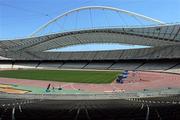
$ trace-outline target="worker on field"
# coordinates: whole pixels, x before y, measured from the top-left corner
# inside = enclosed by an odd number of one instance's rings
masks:
[[[51,84],[49,83],[47,88],[46,91],[46,92],[50,92],[50,88]]]

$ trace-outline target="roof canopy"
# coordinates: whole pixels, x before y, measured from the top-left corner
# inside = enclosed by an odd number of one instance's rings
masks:
[[[60,33],[47,35],[46,36],[34,37],[21,39],[0,41],[0,49],[7,51],[43,51],[73,45],[79,44],[96,43],[115,43],[130,44],[137,45],[156,46],[173,45],[180,44],[180,25],[168,25],[164,26],[145,27],[129,28],[113,28],[95,29],[83,30],[67,32]]]

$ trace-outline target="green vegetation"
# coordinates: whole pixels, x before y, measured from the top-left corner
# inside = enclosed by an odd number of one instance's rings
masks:
[[[25,79],[38,80],[58,81],[61,82],[69,82],[86,83],[111,83],[114,79],[115,81],[116,77],[120,74],[120,71],[87,71],[63,70],[10,70],[6,71],[0,71],[0,77],[13,78]]]

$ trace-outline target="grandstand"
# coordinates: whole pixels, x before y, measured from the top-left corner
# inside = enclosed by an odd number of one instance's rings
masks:
[[[139,70],[144,70],[148,71],[157,70],[163,71],[165,70],[171,72],[169,69],[173,68],[178,62],[180,56],[179,33],[180,25],[162,25],[164,26],[159,26],[140,28],[128,28],[118,29],[120,28],[108,29],[83,30],[71,32],[60,33],[38,37],[22,39],[18,40],[13,40],[13,45],[9,40],[1,41],[1,50],[0,55],[2,56],[1,61],[1,65],[3,62],[3,61],[11,63],[13,66],[5,64],[0,66],[3,68],[7,65],[7,68],[51,68],[56,69],[60,68],[77,69],[116,69]],[[63,39],[67,44],[64,46],[75,44],[80,44],[96,42],[113,42],[122,43],[120,42],[135,44],[145,45],[152,46],[149,48],[136,49],[126,50],[99,51],[81,52],[46,52],[46,50],[53,49],[57,47],[60,47],[58,42],[63,42]],[[96,38],[97,34],[101,34],[101,39]],[[71,37],[74,40],[70,41],[65,41],[67,39]],[[111,34],[113,34],[115,40],[110,39]],[[163,58],[166,62],[158,62],[158,60],[162,60]],[[142,62],[134,62],[133,64],[133,60],[139,60]],[[177,66],[175,71],[176,73],[179,71]],[[72,36],[78,36],[78,41],[74,37]],[[91,40],[87,35],[87,34],[91,36]],[[153,31],[147,33],[144,31]],[[77,43],[83,40],[83,43]],[[29,61],[33,61],[34,62],[25,63]],[[49,61],[60,61],[58,62],[51,62]],[[2,58],[9,58],[12,60],[6,59]],[[160,36],[162,33],[164,36]],[[123,38],[126,36],[128,38]],[[45,60],[48,62],[43,62]],[[74,42],[76,41],[76,43],[71,43]],[[126,39],[126,41],[122,40]],[[43,42],[40,40],[44,40]],[[13,59],[13,63],[11,62]],[[159,36],[156,35],[159,34]]]
[[[53,52],[28,52],[30,51],[18,52],[14,51],[14,53],[11,51],[5,53],[4,56],[13,59],[13,61],[8,59],[8,60],[5,59],[1,60],[1,66],[0,68],[26,68],[24,69],[31,68],[35,68],[39,69],[43,68],[60,69],[107,69],[136,70],[155,71],[159,70],[160,71],[167,71],[171,72],[170,68],[171,69],[175,68],[176,73],[178,72],[179,66],[178,68],[180,54],[179,53],[180,48],[179,45],[173,45],[169,46],[165,46],[149,48],[138,49],[130,50],[125,50],[103,51],[99,52],[94,51],[90,52],[59,52],[61,53]],[[50,62],[53,61],[55,62]]]

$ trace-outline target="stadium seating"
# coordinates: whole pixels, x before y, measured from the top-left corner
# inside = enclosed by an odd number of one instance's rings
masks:
[[[166,72],[176,73],[180,73],[180,64],[177,64],[177,65],[173,67],[170,69],[166,70]]]
[[[70,60],[71,58],[71,54],[73,53],[69,52],[63,52],[65,53],[61,52],[59,56],[58,55],[59,60]]]
[[[114,63],[106,62],[93,62],[89,63],[86,67],[85,65],[84,69],[107,69]]]
[[[162,62],[148,62],[143,65],[136,70],[152,71],[163,71],[168,69],[177,64],[177,62],[164,62],[160,61]]]
[[[68,62],[64,64],[59,68],[62,69],[81,69],[88,63],[86,62]]]
[[[106,57],[106,60],[119,60],[121,55],[122,55],[124,51],[121,51],[116,50],[112,51],[108,51],[108,53]]]
[[[127,70],[133,70],[152,71],[169,72],[180,73],[179,69],[179,65],[175,66],[178,62],[177,62],[180,57],[180,47],[177,43],[177,45],[170,45],[155,47],[139,49],[121,50],[101,51],[97,51],[75,52],[37,52],[39,51],[32,52],[28,51],[20,52],[7,51],[9,52],[3,51],[0,55],[3,57],[0,57],[1,61],[8,61],[7,63],[5,62],[0,64],[0,68],[3,69],[9,68],[7,69],[13,68],[17,69],[18,68],[30,69],[34,68],[43,69],[107,69],[114,70],[118,69]],[[15,63],[12,64],[13,61],[5,59],[5,58],[9,58],[14,59]],[[24,62],[16,62],[20,60]],[[12,44],[8,42],[7,42],[7,44]],[[49,61],[47,62],[41,62],[43,61]],[[53,62],[55,61],[53,60],[57,61],[59,62]],[[37,61],[35,62],[30,62],[32,61]]]
[[[133,62],[135,63],[131,62],[118,62],[114,64],[108,69],[116,69],[129,70],[134,70],[143,63],[141,62]]]
[[[27,69],[35,69],[38,64],[38,62],[18,62],[14,64],[13,67],[15,69],[20,69],[18,68]]]
[[[106,57],[108,53],[107,51],[100,51],[96,52],[96,55],[95,55],[93,60],[101,60],[105,58],[106,58]]]
[[[60,62],[43,62],[36,67],[39,69],[58,69],[58,67],[59,67],[64,63]]]
[[[180,46],[178,45],[169,45],[167,46],[154,47],[139,49],[122,50],[104,51],[99,51],[73,52],[28,52],[30,51],[22,52],[15,52],[10,51],[6,53],[2,53],[3,57],[12,58],[10,59],[17,60],[128,60],[137,59],[135,60],[144,59],[151,59],[149,60],[156,59],[169,59],[176,58],[176,59],[180,57]],[[1,56],[1,52],[0,54]]]
[[[68,60],[79,60],[79,58],[84,58],[84,53],[82,52],[71,52],[70,55],[71,55]]]
[[[0,60],[8,60],[9,58],[4,57],[0,56]],[[1,51],[0,50],[0,52],[1,52]]]
[[[0,69],[12,69],[12,63],[10,62],[1,62],[0,60]]]
[[[150,62],[144,61],[123,61],[119,62],[95,61],[87,62],[89,61],[66,61],[62,62],[58,61],[53,62],[49,61],[47,62],[37,61],[33,62],[29,61],[20,61],[13,63],[10,61],[1,61],[0,64],[0,69],[40,69],[92,69],[107,70],[105,69],[114,70],[133,70],[150,71],[169,72],[176,73],[180,73],[180,64],[177,64],[180,62],[174,61],[148,61]]]
[[[82,60],[93,60],[96,54],[96,52],[85,52],[81,57]],[[82,52],[81,51],[81,53],[82,53]]]

